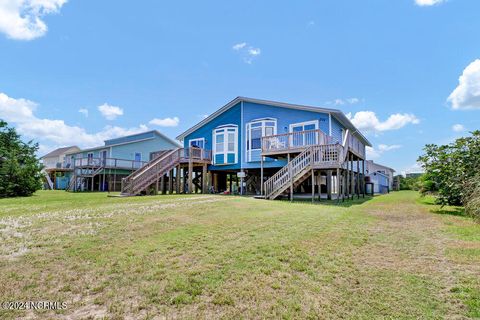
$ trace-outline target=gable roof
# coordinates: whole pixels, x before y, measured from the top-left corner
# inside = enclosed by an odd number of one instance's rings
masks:
[[[354,134],[367,146],[372,146],[368,140],[351,122],[342,111],[335,109],[302,105],[273,101],[238,96],[234,99],[201,121],[197,124],[176,137],[176,139],[181,141],[188,135],[211,121],[240,102],[247,102],[267,105],[298,110],[311,111],[311,112],[326,113],[330,114],[338,120],[343,125],[347,128],[353,131]]]
[[[104,140],[105,145],[111,146],[126,143],[131,143],[136,142],[140,140],[144,140],[145,138],[140,136],[147,134],[152,133],[157,135],[171,143],[175,145],[180,146],[179,143],[158,131],[159,130],[151,130],[147,131],[124,136]],[[119,140],[127,138],[132,138],[136,137],[137,136],[140,138],[136,139],[132,139],[128,141],[117,143],[112,143],[112,141]]]
[[[68,146],[70,147],[66,147],[58,148],[52,151],[41,157],[40,158],[40,159],[53,157],[57,157],[63,154],[65,154],[72,149],[77,149],[73,152],[78,151],[81,149],[77,146]]]
[[[390,167],[380,164],[377,163],[372,160],[367,160],[367,166],[372,165],[379,167],[380,167],[384,168],[393,172],[396,172],[396,170]]]
[[[92,151],[97,150],[104,149],[116,146],[130,144],[146,140],[154,139],[154,137],[144,138],[139,136],[149,133],[153,133],[164,139],[172,144],[177,147],[182,147],[179,143],[158,131],[159,130],[152,130],[130,135],[104,140],[105,144],[101,146],[94,147],[71,152],[67,152],[67,154],[75,154],[81,152]],[[110,142],[118,139],[134,137],[135,135],[140,137],[137,139],[117,143],[107,144],[105,143]]]

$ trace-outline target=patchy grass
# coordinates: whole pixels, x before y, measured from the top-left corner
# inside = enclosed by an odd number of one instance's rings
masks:
[[[203,195],[184,195],[120,198],[110,198],[101,193],[38,192],[33,198],[0,199],[0,290],[4,301],[46,300],[67,302],[67,309],[59,311],[14,311],[0,310],[0,319],[10,319],[22,317],[43,318],[152,318],[158,315],[169,318],[383,318],[405,319],[470,318],[480,317],[480,226],[463,216],[433,214],[439,207],[420,199],[415,192],[399,192],[337,206],[327,202],[319,205],[306,202],[266,201],[247,198]]]

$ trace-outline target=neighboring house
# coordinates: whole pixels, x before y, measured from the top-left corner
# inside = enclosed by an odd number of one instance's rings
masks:
[[[387,193],[390,191],[394,190],[394,174],[395,170],[389,167],[376,163],[371,160],[366,160],[366,173],[367,181],[373,184],[373,192],[376,194],[380,194]]]
[[[263,194],[266,198],[273,199],[287,192],[292,196],[294,192],[311,194],[312,198],[318,194],[324,193],[330,198],[335,193],[340,198],[363,194],[363,164],[365,160],[365,147],[372,145],[358,130],[340,110],[237,97],[202,121],[178,136],[178,140],[182,141],[184,150],[206,150],[211,156],[211,161],[208,167],[208,189],[215,192],[234,192],[239,189],[242,193]],[[178,176],[188,179],[186,190],[192,192],[192,181],[195,174],[194,164]],[[130,193],[140,192],[138,188]],[[162,172],[170,170],[166,168]]]
[[[71,158],[74,165],[74,175],[73,180],[70,186],[70,190],[79,190],[120,191],[122,180],[133,172],[142,167],[149,161],[166,150],[170,150],[178,148],[180,144],[155,130],[145,132],[117,138],[105,140],[105,145],[71,152],[66,155]]]
[[[81,150],[76,146],[70,146],[56,149],[45,155],[40,158],[41,161],[44,166],[44,170],[46,174],[48,188],[57,189],[62,190],[66,188],[71,177],[73,172],[73,164],[70,156],[66,155],[71,152],[77,152]]]

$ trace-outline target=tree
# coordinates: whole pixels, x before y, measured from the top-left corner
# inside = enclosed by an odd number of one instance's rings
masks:
[[[14,128],[8,126],[6,122],[0,119],[0,197],[4,197],[27,196],[31,195],[42,187],[42,166],[37,158],[35,154],[38,149],[38,145],[30,141],[26,143],[22,141]]]
[[[471,136],[458,139],[451,144],[438,146],[434,144],[426,145],[424,149],[425,153],[418,159],[425,171],[428,180],[428,188],[423,189],[424,193],[426,189],[438,190],[437,204],[446,205],[463,205],[466,198],[465,196],[471,181],[480,170],[480,131],[473,131]]]

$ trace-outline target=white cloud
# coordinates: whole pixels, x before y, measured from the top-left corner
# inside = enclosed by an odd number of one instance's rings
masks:
[[[241,56],[243,61],[248,64],[252,64],[253,60],[261,54],[261,50],[260,48],[256,48],[252,46],[247,44],[246,42],[241,42],[243,43],[238,43],[233,46],[232,49],[239,52]]]
[[[243,49],[245,46],[246,48],[247,43],[246,42],[242,42],[242,43],[235,44],[232,48],[237,51]]]
[[[63,120],[51,119],[42,119],[35,116],[34,112],[37,108],[37,104],[29,100],[12,98],[3,93],[0,93],[0,119],[3,119],[11,124],[14,124],[20,134],[41,144],[44,151],[49,146],[56,147],[70,145],[77,145],[81,147],[91,147],[103,144],[104,140],[126,135],[142,132],[148,130],[148,126],[142,125],[131,128],[124,128],[116,126],[106,126],[101,131],[94,133],[89,133],[83,128],[66,124]]]
[[[370,111],[361,111],[356,113],[352,118],[352,113],[348,113],[347,116],[351,121],[359,130],[379,132],[385,131],[396,130],[401,128],[409,124],[418,124],[420,121],[415,115],[411,114],[401,114],[399,113],[390,115],[384,122],[380,121],[374,112]]]
[[[0,118],[2,118],[8,122],[16,122],[21,121],[25,119],[27,120],[33,118],[33,113],[37,106],[37,104],[29,100],[23,99],[15,99],[8,97],[5,93],[0,93]]]
[[[456,124],[452,126],[452,130],[455,132],[462,132],[466,130],[464,126],[461,124]]]
[[[327,104],[337,106],[345,105],[348,104],[352,104],[350,105],[356,104],[360,102],[360,99],[355,97],[351,97],[353,98],[348,98],[344,99],[338,98],[332,101],[329,101],[325,103]]]
[[[123,109],[120,108],[120,107],[109,105],[106,103],[102,104],[104,105],[98,106],[98,109],[103,116],[108,120],[113,120],[117,118],[119,116],[123,115]]]
[[[7,35],[7,37],[18,40],[31,40],[43,36],[47,32],[48,28],[46,24],[42,19],[45,15],[58,13],[63,5],[68,1],[65,0],[0,0],[0,31]]]
[[[419,6],[432,6],[444,2],[444,0],[415,0],[415,4]]]
[[[155,118],[148,122],[150,124],[162,127],[174,127],[178,126],[180,119],[177,117],[172,117],[174,118],[167,117],[167,118],[160,119],[162,118]]]
[[[458,85],[448,98],[448,101],[451,105],[452,109],[457,110],[480,109],[480,59],[477,59],[470,64],[464,69],[463,74],[459,78],[459,83]]]
[[[379,144],[378,148],[370,147],[366,147],[367,154],[367,158],[370,159],[376,159],[380,158],[382,154],[389,151],[398,149],[402,147],[401,145],[393,145]]]
[[[89,113],[89,110],[85,108],[81,108],[77,111],[82,114],[86,117],[88,117]]]

